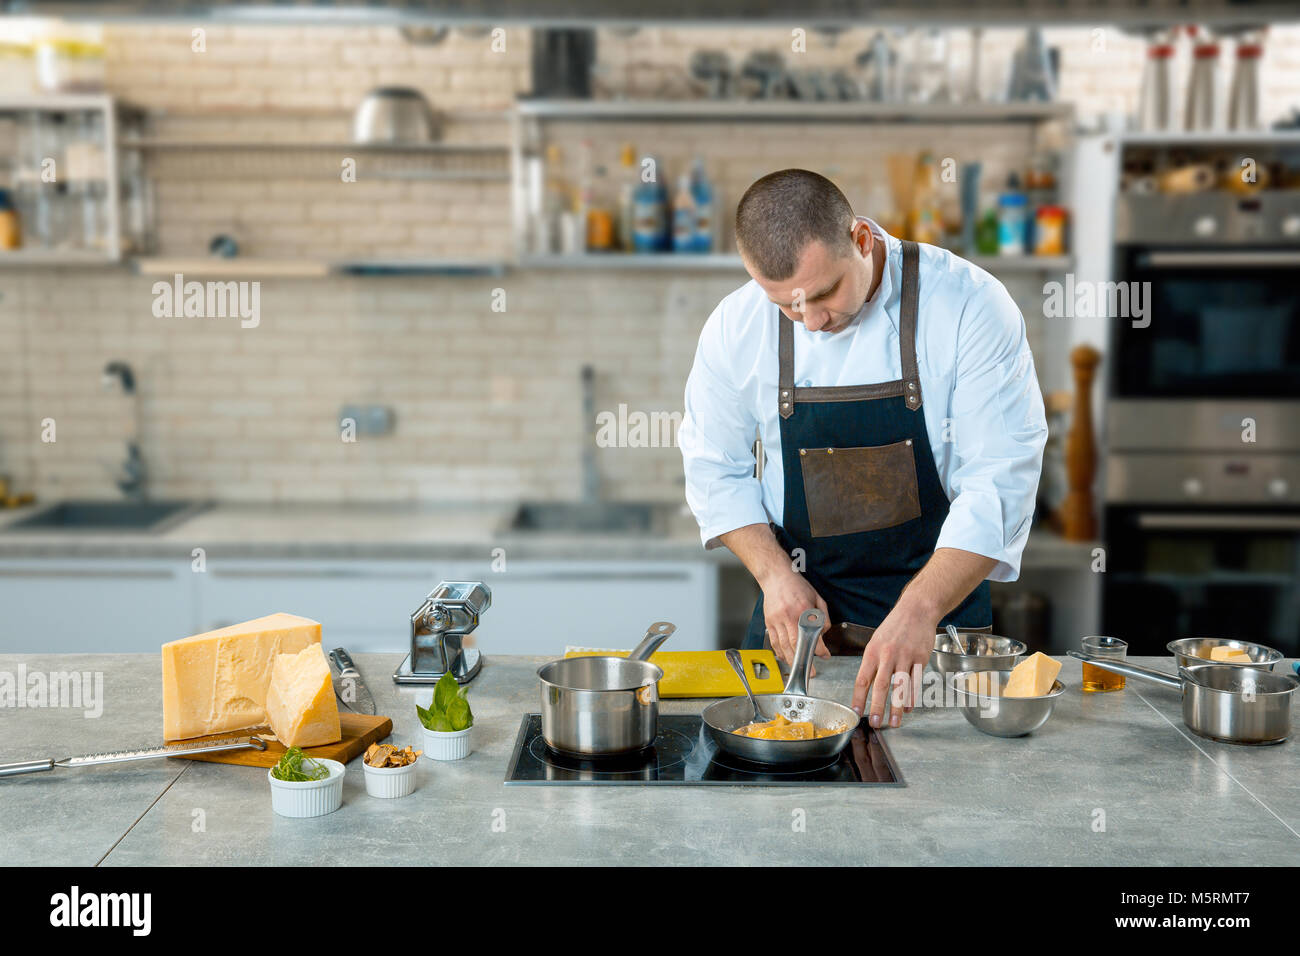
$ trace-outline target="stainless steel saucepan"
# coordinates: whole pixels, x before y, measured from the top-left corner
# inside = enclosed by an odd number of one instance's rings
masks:
[[[1300,684],[1296,678],[1259,669],[1255,666],[1209,663],[1180,667],[1178,677],[1117,660],[1092,657],[1070,650],[1070,655],[1100,668],[1181,691],[1184,724],[1194,733],[1213,740],[1238,744],[1270,744],[1285,741],[1291,732],[1291,706],[1293,693]]]
[[[559,659],[540,666],[537,672],[541,682],[542,735],[548,746],[559,752],[587,757],[608,756],[633,752],[649,747],[657,736],[658,683],[664,671],[647,660],[675,630],[675,626],[664,621],[652,624],[641,642],[627,657],[594,656]]]
[[[829,736],[807,740],[766,740],[737,735],[733,731],[754,721],[754,707],[749,696],[721,700],[706,707],[701,715],[709,737],[723,751],[753,762],[768,764],[791,764],[836,756],[849,744],[861,717],[851,708],[835,701],[808,696],[807,689],[814,649],[826,617],[820,610],[808,609],[800,615],[798,643],[788,679],[783,693],[758,695],[752,698],[764,720],[772,720],[778,713],[793,721],[812,721],[815,726],[826,728],[843,727],[840,732]]]

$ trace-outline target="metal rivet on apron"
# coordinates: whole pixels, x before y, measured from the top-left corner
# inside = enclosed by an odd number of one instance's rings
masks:
[[[909,439],[909,440],[904,441],[906,445],[911,446],[913,441]]]
[[[789,402],[783,402],[782,404],[782,408],[789,408],[790,406]]]
[[[783,398],[787,398],[789,394],[788,391],[782,391],[781,393],[781,397]]]
[[[800,449],[800,455],[805,457],[807,453],[806,449]]]
[[[907,384],[907,388],[912,391],[915,391],[916,387],[915,383],[909,382]]]
[[[834,450],[833,448],[828,448],[827,451],[828,455],[833,454]]]

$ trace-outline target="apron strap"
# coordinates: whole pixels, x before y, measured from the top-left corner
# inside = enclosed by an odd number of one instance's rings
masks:
[[[903,240],[902,245],[902,278],[900,320],[900,354],[905,404],[910,411],[921,409],[922,399],[916,353],[916,333],[918,314],[918,297],[919,248],[916,242]]]
[[[778,411],[781,418],[788,418],[793,414],[794,404],[793,332],[792,323],[780,310],[776,309],[779,326],[778,347],[779,374],[778,379]]]

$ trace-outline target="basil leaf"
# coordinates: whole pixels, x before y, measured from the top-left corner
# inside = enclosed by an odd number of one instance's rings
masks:
[[[444,673],[440,680],[436,683],[431,709],[436,712],[445,713],[451,701],[457,697],[459,686],[454,676],[449,671]]]
[[[468,702],[465,698],[457,696],[448,707],[447,716],[453,729],[457,731],[464,730],[470,726],[472,719]]]
[[[428,729],[440,732],[451,732],[455,730],[451,722],[445,714],[439,713],[434,713],[428,726]]]

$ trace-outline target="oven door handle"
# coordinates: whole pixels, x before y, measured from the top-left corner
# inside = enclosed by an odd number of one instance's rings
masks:
[[[1278,250],[1222,251],[1188,251],[1148,252],[1142,260],[1145,266],[1171,268],[1234,268],[1247,267],[1266,268],[1284,266],[1300,265],[1300,251]]]
[[[1300,531],[1300,514],[1286,513],[1249,514],[1202,513],[1189,512],[1185,513],[1142,513],[1136,516],[1138,528],[1157,530],[1225,530],[1274,531]]]

